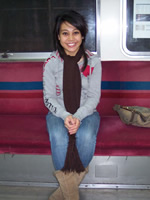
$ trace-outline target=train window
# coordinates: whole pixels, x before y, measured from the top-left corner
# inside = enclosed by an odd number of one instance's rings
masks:
[[[132,56],[150,56],[150,0],[123,0],[123,48],[126,53]]]
[[[77,11],[86,17],[89,28],[89,32],[87,36],[86,48],[95,53],[100,54],[99,35],[97,24],[98,20],[99,20],[100,0],[93,0],[95,1],[87,0],[78,0],[74,1],[66,0],[44,0],[40,1],[34,0],[0,0],[1,4],[0,9],[0,60],[26,60],[30,59],[43,60],[49,56],[49,52],[54,50],[52,37],[53,33],[53,28],[56,15],[60,13],[63,10],[69,9],[73,9]]]

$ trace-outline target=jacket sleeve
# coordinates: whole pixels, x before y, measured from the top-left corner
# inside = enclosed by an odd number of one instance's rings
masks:
[[[87,98],[84,104],[81,106],[80,107],[74,115],[74,117],[78,118],[81,121],[86,117],[89,115],[93,114],[94,110],[95,111],[100,99],[101,91],[101,76],[102,74],[101,63],[99,59],[100,58],[96,58],[94,62],[94,69],[92,74],[90,75],[89,80],[89,86],[87,94]]]
[[[56,90],[55,74],[56,64],[56,59],[54,58],[48,58],[50,59],[46,62],[45,62],[43,70],[43,91],[44,103],[47,108],[48,108],[51,113],[58,117],[62,118],[63,120],[71,113],[68,113],[62,105],[61,106],[57,99]]]

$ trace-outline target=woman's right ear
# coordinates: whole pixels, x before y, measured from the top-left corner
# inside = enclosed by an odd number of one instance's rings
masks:
[[[58,40],[60,40],[60,36],[58,34]]]

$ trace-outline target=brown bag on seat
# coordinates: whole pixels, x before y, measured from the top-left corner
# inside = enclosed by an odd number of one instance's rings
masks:
[[[122,120],[122,122],[128,125],[132,125],[142,127],[150,127],[150,108],[143,107],[137,106],[124,106],[118,105],[116,104],[113,108],[114,110],[118,112],[119,115],[121,120]]]

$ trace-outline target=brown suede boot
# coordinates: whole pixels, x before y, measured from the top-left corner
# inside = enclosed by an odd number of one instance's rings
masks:
[[[51,194],[48,200],[64,200],[63,194],[60,187],[57,187],[59,188],[55,190],[52,194],[52,196]]]
[[[80,174],[75,172],[75,175],[78,186],[79,186],[81,182],[85,176],[88,172],[89,171],[89,167],[88,167],[84,169],[86,170],[80,173]]]
[[[63,194],[64,200],[79,200],[79,195],[78,186],[75,176],[76,175],[72,172],[65,173],[61,171],[56,171],[55,175],[59,182],[61,190]]]
[[[63,194],[60,187],[57,188],[59,189],[56,189],[54,193],[49,197],[49,200],[64,200]],[[89,169],[88,166],[83,173],[82,171],[80,174],[79,174],[75,172],[74,173],[78,186],[79,186],[85,175],[88,173]]]

